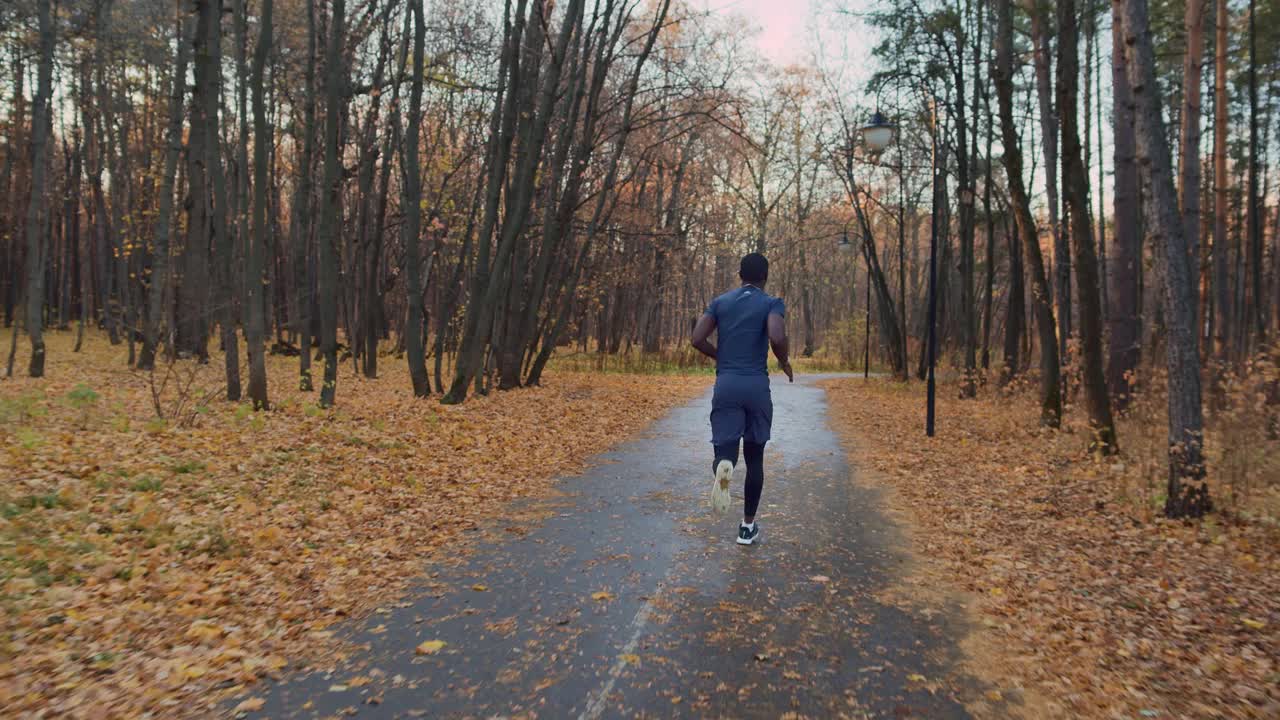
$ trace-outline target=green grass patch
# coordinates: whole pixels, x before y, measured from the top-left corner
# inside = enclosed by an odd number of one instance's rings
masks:
[[[140,476],[131,484],[130,489],[136,492],[156,492],[162,489],[163,485],[163,480],[146,476]]]
[[[173,473],[181,475],[184,474],[191,474],[204,471],[207,467],[205,463],[195,460],[183,460],[173,464],[170,469]]]

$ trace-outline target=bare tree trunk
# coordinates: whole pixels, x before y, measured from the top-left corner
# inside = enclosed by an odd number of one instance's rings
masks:
[[[55,32],[52,15],[51,0],[40,0],[38,7],[40,55],[37,71],[37,91],[32,110],[32,130],[30,138],[31,184],[26,217],[26,263],[25,322],[32,349],[28,372],[31,377],[44,377],[45,345],[43,338],[44,262],[43,240],[46,234],[46,190],[48,161],[46,155],[51,124],[52,73]]]
[[[421,258],[420,252],[421,178],[418,159],[423,85],[422,78],[424,63],[425,24],[421,2],[411,0],[414,26],[413,76],[405,144],[404,161],[402,168],[403,207],[405,214],[403,229],[406,259],[406,295],[408,317],[404,331],[410,376],[415,396],[424,397],[430,394],[430,385],[425,364],[424,349],[422,293],[420,272]]]
[[[310,391],[314,388],[311,375],[312,323],[312,310],[315,304],[315,297],[312,291],[315,271],[310,250],[315,223],[311,210],[313,197],[313,163],[316,135],[316,102],[315,67],[319,60],[317,53],[316,9],[314,0],[307,0],[307,57],[305,71],[302,154],[299,164],[299,180],[294,204],[294,216],[289,228],[294,236],[293,251],[293,271],[295,315],[292,319],[299,346],[299,388],[304,391]]]
[[[984,101],[987,129],[984,158],[985,164],[983,205],[984,223],[986,227],[985,288],[983,311],[981,366],[985,374],[990,368],[990,342],[993,318],[995,263],[995,233],[992,210],[992,179],[993,165],[991,157],[994,133],[994,121],[991,111],[988,93],[984,93]],[[988,21],[990,17],[984,15],[982,22]]]
[[[1004,342],[1004,360],[1001,375],[1001,385],[1006,385],[1021,372],[1022,364],[1020,350],[1026,314],[1025,287],[1025,274],[1023,262],[1023,253],[1019,234],[1010,230],[1007,218],[1004,227],[1009,250],[1009,291],[1007,306]]]
[[[233,63],[235,75],[235,140],[232,167],[232,196],[227,207],[232,213],[234,230],[228,236],[230,252],[228,258],[229,295],[239,301],[248,302],[248,288],[242,287],[246,278],[235,271],[240,255],[246,253],[253,240],[250,236],[250,168],[248,148],[250,140],[249,111],[248,22],[246,0],[231,0],[234,52]],[[244,324],[247,335],[248,317],[253,308],[244,307],[239,320]],[[254,296],[260,299],[262,295],[260,291]]]
[[[1104,128],[1102,90],[1102,59],[1096,7],[1089,15],[1089,22],[1093,48],[1095,80],[1095,105],[1097,134],[1097,174],[1096,187],[1098,199],[1097,219],[1100,290],[1102,297],[1103,323],[1108,327],[1111,309],[1107,241],[1107,217],[1105,197],[1105,164],[1102,160],[1104,144],[1103,134]],[[1112,402],[1118,406],[1117,395],[1111,390]],[[1091,163],[1087,160],[1086,167]]]
[[[1112,304],[1108,314],[1109,345],[1108,386],[1118,408],[1124,409],[1129,403],[1141,353],[1141,287],[1139,278],[1142,250],[1140,223],[1141,205],[1138,168],[1135,155],[1134,108],[1126,70],[1127,64],[1122,7],[1117,1],[1112,3],[1112,72],[1114,131],[1114,228],[1112,246],[1113,257],[1109,265],[1109,296]]]
[[[1010,191],[1010,200],[1021,242],[1029,255],[1033,283],[1032,296],[1041,347],[1041,423],[1055,428],[1060,425],[1062,411],[1058,347],[1048,285],[1034,220],[1030,210],[1022,173],[1022,157],[1013,115],[1013,37],[1012,0],[998,0],[998,24],[996,38],[997,67],[994,76],[997,93],[1005,163]]]
[[[335,398],[338,366],[337,339],[338,251],[342,241],[342,233],[338,216],[341,197],[342,171],[339,146],[343,113],[342,108],[346,95],[343,54],[344,46],[345,0],[333,0],[325,63],[326,73],[326,114],[323,181],[320,208],[319,255],[319,301],[321,354],[324,362],[323,379],[319,403],[321,407],[332,407]]]
[[[0,236],[7,238],[3,273],[0,278],[3,289],[0,299],[4,307],[4,323],[7,327],[15,323],[15,311],[18,301],[19,272],[17,267],[18,251],[18,242],[14,228],[17,224],[18,207],[20,203],[18,195],[12,188],[12,181],[16,152],[7,152],[0,173],[0,196],[5,199],[4,214],[0,218],[5,222],[0,227]],[[24,80],[26,76],[22,53],[14,51],[11,55],[13,68],[13,94],[9,117],[10,134],[7,138],[8,146],[15,149],[24,146],[23,129],[26,125]]]
[[[960,213],[961,289],[960,318],[964,348],[964,377],[961,387],[961,397],[976,397],[978,350],[979,314],[976,301],[976,206],[974,166],[978,153],[979,104],[981,95],[980,60],[985,24],[977,19],[977,11],[972,0],[966,0],[964,13],[966,17],[972,15],[977,29],[976,40],[973,44],[972,63],[972,97],[971,114],[966,121],[964,87],[957,82],[957,100],[958,150],[962,157],[957,164],[958,178],[962,185]],[[961,56],[958,66],[962,69],[964,62]]]
[[[546,366],[569,320],[579,279],[588,261],[588,254],[596,235],[611,215],[618,196],[614,187],[618,177],[620,163],[627,140],[632,130],[632,112],[641,73],[653,49],[670,7],[672,0],[662,0],[647,34],[645,44],[636,60],[626,85],[621,118],[621,132],[616,136],[601,186],[604,190],[597,195],[595,206],[575,262],[569,271],[562,295],[559,314],[542,340],[542,347],[534,360],[526,377],[526,385],[537,385]]]
[[[1249,251],[1250,283],[1251,292],[1246,305],[1247,317],[1246,325],[1253,325],[1257,347],[1264,347],[1266,334],[1265,295],[1263,284],[1263,225],[1265,221],[1260,206],[1264,201],[1259,192],[1259,157],[1267,152],[1265,147],[1260,147],[1258,137],[1258,107],[1256,5],[1255,0],[1249,0],[1249,61],[1247,70],[1249,99],[1249,149],[1248,186],[1246,192],[1246,234]],[[1243,346],[1247,351],[1250,344],[1246,341]]]
[[[1195,292],[1182,220],[1179,216],[1171,168],[1170,150],[1165,135],[1159,87],[1155,75],[1155,59],[1147,14],[1147,0],[1112,0],[1123,4],[1124,42],[1130,49],[1127,66],[1127,74],[1134,99],[1137,148],[1141,167],[1151,190],[1151,236],[1163,246],[1166,264],[1165,297],[1165,319],[1168,331],[1169,435],[1169,477],[1165,514],[1171,517],[1200,516],[1211,509],[1204,464],[1200,369],[1195,326]]]
[[[188,35],[189,23],[184,15],[177,21],[177,57],[172,81],[166,142],[164,173],[161,183],[157,223],[155,233],[155,264],[152,274],[148,299],[149,306],[143,344],[137,365],[139,369],[148,370],[153,368],[164,313],[163,308],[169,282],[170,242],[175,177],[183,142],[183,99],[191,39]]]
[[[469,286],[468,308],[463,321],[462,334],[454,362],[454,377],[449,390],[442,399],[442,403],[451,404],[464,402],[470,384],[482,369],[484,360],[483,346],[488,337],[480,337],[482,317],[490,311],[477,307],[491,282],[490,248],[498,218],[499,204],[515,132],[519,81],[518,53],[525,24],[526,0],[519,0],[513,17],[511,13],[511,0],[507,0],[504,9],[504,35],[498,75],[499,83],[490,117],[489,134],[485,162],[485,203],[477,244],[476,262]]]
[[[1198,270],[1200,253],[1200,199],[1201,183],[1200,154],[1201,92],[1204,45],[1204,10],[1208,0],[1185,0],[1184,26],[1186,34],[1186,52],[1184,56],[1180,144],[1178,168],[1178,198],[1192,270]],[[1192,278],[1198,278],[1198,271],[1193,271]]]
[[[218,313],[226,379],[226,400],[234,402],[241,398],[238,336],[236,330],[236,302],[233,241],[228,225],[229,199],[220,146],[220,104],[219,99],[221,83],[221,13],[222,0],[203,0],[203,11],[209,14],[207,51],[209,60],[203,80],[209,90],[204,94],[207,143],[204,149],[206,157],[206,174],[213,193],[213,208],[211,216],[212,242],[215,254],[215,276],[218,290],[213,302]]]
[[[254,197],[252,234],[248,239],[245,276],[246,295],[245,322],[247,351],[249,363],[249,395],[255,409],[267,409],[269,405],[264,352],[265,308],[261,299],[265,288],[264,259],[267,236],[268,151],[272,143],[271,131],[267,123],[264,99],[263,74],[272,43],[273,0],[262,0],[259,18],[260,33],[254,54],[251,78],[254,125]]]
[[[210,142],[206,109],[209,103],[207,96],[212,93],[216,104],[216,90],[208,79],[216,71],[212,62],[213,52],[210,48],[210,25],[213,19],[206,6],[214,0],[200,0],[196,5],[196,25],[193,62],[195,79],[191,107],[187,157],[188,207],[187,237],[185,242],[179,300],[178,356],[195,355],[202,363],[208,360],[208,340],[210,315],[209,262],[212,212],[207,168],[209,153],[207,149]]]
[[[569,0],[545,73],[523,80],[531,84],[540,83],[536,97],[531,93],[522,104],[521,141],[511,179],[511,192],[508,196],[492,270],[502,280],[507,279],[515,243],[523,231],[532,199],[534,175],[540,161],[550,119],[556,99],[556,93],[570,38],[583,10],[583,0]],[[506,282],[493,282],[487,280],[480,293],[472,296],[468,310],[468,335],[460,351],[453,384],[442,402],[455,404],[464,400],[468,383],[482,367],[478,362],[491,333],[500,295],[506,286]],[[542,43],[543,24],[548,22],[550,8],[540,3],[532,9],[531,37]],[[512,83],[511,92],[516,92],[518,83]]]
[[[1070,211],[1070,228],[1074,249],[1080,311],[1080,333],[1083,362],[1083,382],[1094,439],[1093,450],[1105,456],[1119,451],[1105,376],[1101,300],[1098,284],[1098,263],[1090,219],[1088,196],[1088,175],[1082,159],[1080,138],[1077,127],[1078,119],[1077,87],[1079,72],[1078,49],[1078,25],[1075,0],[1058,0],[1059,49],[1058,80],[1059,109],[1061,113],[1062,147],[1064,167],[1064,196]]]
[[[1027,0],[1033,38],[1036,82],[1039,104],[1042,145],[1045,168],[1045,181],[1050,227],[1053,240],[1054,280],[1055,301],[1058,329],[1058,353],[1061,358],[1066,356],[1068,339],[1072,333],[1071,300],[1071,266],[1069,241],[1062,227],[1058,186],[1059,161],[1058,156],[1059,118],[1053,103],[1053,94],[1049,23],[1051,5],[1042,0]]]

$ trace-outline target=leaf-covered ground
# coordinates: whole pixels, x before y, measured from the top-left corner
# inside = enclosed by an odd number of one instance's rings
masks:
[[[552,481],[703,389],[710,378],[553,374],[544,387],[499,393],[454,407],[413,399],[403,361],[385,356],[379,380],[358,379],[346,364],[340,376],[337,409],[319,410],[313,394],[295,391],[296,358],[269,357],[273,410],[263,413],[217,399],[221,358],[202,368],[182,362],[159,394],[164,421],[157,419],[150,375],[124,368],[123,349],[94,336],[79,355],[71,352],[71,337],[53,335],[45,380],[18,377],[0,384],[0,657],[0,715],[107,717],[198,715],[231,692],[306,656],[335,649],[332,625],[390,600],[414,580],[423,558],[454,552],[461,535],[496,514],[507,500],[548,490]],[[167,373],[153,376],[158,390]]]
[[[828,384],[833,420],[844,436],[852,456],[864,465],[863,480],[886,486],[892,508],[906,520],[920,565],[907,592],[925,592],[938,585],[967,591],[974,620],[972,670],[995,685],[994,693],[1021,699],[1029,717],[1164,718],[1280,718],[1280,533],[1276,523],[1241,512],[1190,523],[1163,520],[1150,511],[1151,498],[1135,499],[1132,476],[1140,462],[1129,456],[1097,463],[1086,455],[1082,418],[1071,416],[1064,432],[1039,429],[1035,401],[1025,396],[958,401],[953,386],[940,389],[936,438],[925,438],[922,387],[842,379]],[[1120,444],[1139,445],[1141,435],[1164,438],[1161,426],[1121,423]]]

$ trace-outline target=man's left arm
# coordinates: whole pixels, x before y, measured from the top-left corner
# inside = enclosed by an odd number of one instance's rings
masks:
[[[770,345],[782,369],[790,382],[794,382],[794,374],[789,359],[789,340],[787,336],[785,322],[785,311],[781,300],[776,300],[775,305],[771,310],[767,319],[767,332]]]

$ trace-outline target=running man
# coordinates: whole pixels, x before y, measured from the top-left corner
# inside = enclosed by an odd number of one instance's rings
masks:
[[[794,381],[784,320],[785,310],[783,301],[764,292],[768,274],[768,260],[758,252],[743,256],[740,265],[741,286],[715,298],[695,325],[691,339],[694,347],[716,361],[716,380],[710,417],[712,429],[714,487],[727,492],[729,480],[738,459],[740,442],[747,467],[744,514],[736,539],[739,544],[750,545],[760,537],[760,529],[755,519],[763,487],[763,450],[770,437],[772,408],[767,362],[770,346],[789,380]],[[717,329],[719,347],[710,343],[709,336]]]

